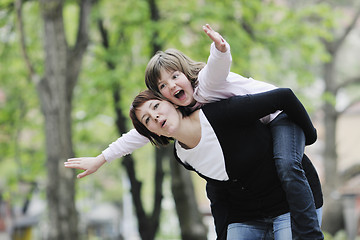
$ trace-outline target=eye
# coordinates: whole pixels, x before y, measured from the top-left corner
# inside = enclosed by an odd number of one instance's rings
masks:
[[[148,116],[145,120],[145,125],[147,125],[150,120],[150,118]]]
[[[160,103],[156,103],[154,106],[154,110],[158,108],[159,104]]]
[[[160,90],[164,88],[165,86],[165,84],[160,84],[158,87]]]
[[[179,77],[179,73],[178,72],[174,72],[173,77],[173,79],[177,79]]]

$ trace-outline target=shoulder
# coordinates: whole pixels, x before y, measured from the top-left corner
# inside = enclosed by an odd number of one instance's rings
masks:
[[[234,106],[236,108],[240,106],[245,106],[245,104],[251,101],[251,95],[246,94],[244,95],[237,95],[229,97],[230,98],[223,99],[209,103],[205,104],[202,108],[204,112],[213,111],[220,112],[233,111],[234,109],[233,110]]]
[[[224,99],[217,101],[205,104],[201,109],[208,120],[211,122],[218,120],[222,122],[226,121],[230,123],[230,122],[235,121],[239,117],[241,117],[241,113],[242,111],[241,106],[245,106],[246,104],[245,103],[249,101],[249,97],[248,95],[245,95],[241,96],[233,96],[226,99]]]

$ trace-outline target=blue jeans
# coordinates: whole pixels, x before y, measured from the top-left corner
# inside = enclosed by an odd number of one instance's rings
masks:
[[[312,192],[303,170],[301,162],[304,153],[305,143],[305,137],[301,128],[288,119],[286,114],[282,113],[273,120],[270,124],[271,130],[273,137],[274,156],[275,164],[279,178],[286,195],[289,206],[291,219],[291,226],[293,239],[299,239],[303,240],[310,239],[312,240],[325,239],[320,229],[319,222],[317,218],[314,200]]]
[[[273,240],[271,239],[280,240],[292,240],[292,235],[290,219],[290,213],[287,213],[273,218],[265,218],[257,220],[250,221],[242,223],[233,223],[228,226],[227,240]],[[322,216],[322,209],[320,208],[316,210],[317,216],[318,221],[321,222]]]

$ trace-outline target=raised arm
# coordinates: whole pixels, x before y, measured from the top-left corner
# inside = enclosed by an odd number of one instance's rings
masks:
[[[203,28],[204,31],[208,36],[214,43],[217,50],[224,53],[228,50],[228,46],[227,46],[225,41],[221,35],[217,32],[212,29],[209,24],[206,24]]]
[[[210,48],[210,55],[207,62],[206,66],[200,71],[198,78],[198,87],[194,91],[199,91],[197,94],[203,97],[206,97],[208,91],[216,88],[225,82],[228,75],[229,75],[232,59],[230,51],[230,47],[228,43],[223,39],[221,35],[213,30],[208,26],[203,27],[204,31],[209,37],[213,42]]]

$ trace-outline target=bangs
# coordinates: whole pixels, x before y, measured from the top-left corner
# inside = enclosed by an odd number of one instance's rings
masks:
[[[159,96],[155,95],[151,90],[145,90],[137,95],[133,101],[132,106],[131,104],[129,115],[134,127],[137,131],[139,133],[144,136],[148,138],[151,143],[158,147],[163,145],[167,145],[172,138],[170,138],[163,136],[159,136],[152,132],[148,130],[144,124],[140,122],[136,115],[136,111],[147,101],[152,100],[162,100]]]
[[[168,55],[159,55],[157,60],[155,61],[150,69],[148,69],[148,75],[146,81],[147,88],[157,93],[159,93],[158,84],[161,79],[161,71],[166,71],[170,73],[181,70],[180,68],[179,70],[179,64],[176,58],[173,57]]]

